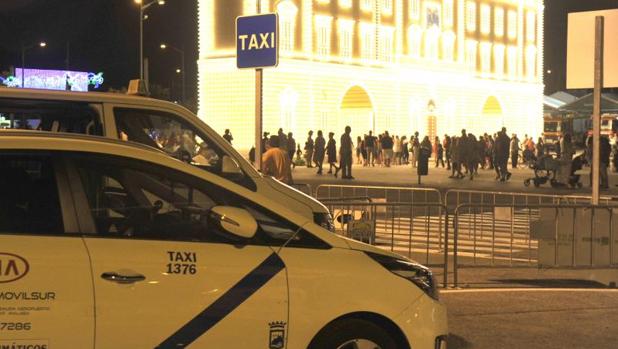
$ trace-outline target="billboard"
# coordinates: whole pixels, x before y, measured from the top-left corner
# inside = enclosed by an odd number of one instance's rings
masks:
[[[54,90],[88,91],[89,84],[97,88],[103,83],[102,73],[97,74],[85,72],[62,70],[28,69],[15,68],[15,76],[5,80],[4,84],[11,87],[22,87],[22,74],[24,74],[23,84],[25,88],[47,89]]]
[[[610,10],[594,11],[570,13],[568,16],[568,27],[567,68],[567,89],[588,89],[593,88],[594,82],[594,55],[595,33],[595,16],[605,16],[604,45],[604,82],[603,87],[618,87],[618,67],[615,63],[618,58],[618,17],[618,9]]]

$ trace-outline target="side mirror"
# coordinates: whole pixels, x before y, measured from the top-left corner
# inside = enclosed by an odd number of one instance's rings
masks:
[[[247,210],[240,208],[225,206],[216,206],[211,209],[209,216],[209,226],[213,227],[216,232],[228,238],[235,240],[243,240],[250,239],[254,237],[258,227],[257,221],[255,219]]]
[[[222,161],[221,174],[225,177],[234,180],[238,180],[243,178],[244,174],[241,169],[238,163],[234,159],[227,155],[222,156]]]

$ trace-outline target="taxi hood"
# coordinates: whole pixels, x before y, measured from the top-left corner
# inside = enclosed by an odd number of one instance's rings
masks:
[[[402,258],[413,262],[419,264],[421,264],[416,261],[412,260],[409,258],[390,251],[385,250],[362,242],[345,237],[338,235],[338,237],[344,241],[348,245],[349,249],[364,252],[368,252],[396,258]]]

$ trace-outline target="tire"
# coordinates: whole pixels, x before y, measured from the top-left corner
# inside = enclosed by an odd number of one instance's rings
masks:
[[[360,319],[344,319],[332,323],[318,333],[307,349],[397,349],[397,344],[395,339],[391,337],[389,333],[381,327],[371,322]]]

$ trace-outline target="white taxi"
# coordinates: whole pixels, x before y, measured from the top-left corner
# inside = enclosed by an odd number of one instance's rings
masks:
[[[335,235],[286,205],[208,172],[172,158],[152,148],[109,139],[62,134],[8,131],[0,133],[0,348],[56,349],[61,348],[256,348],[366,349],[445,348],[447,331],[446,308],[440,301],[436,283],[430,270],[403,257]]]

